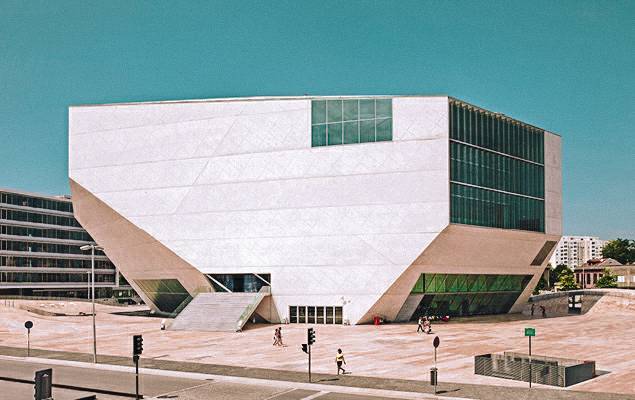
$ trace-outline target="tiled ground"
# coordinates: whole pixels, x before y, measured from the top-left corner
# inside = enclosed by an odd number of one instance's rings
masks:
[[[525,383],[473,375],[473,356],[481,353],[527,350],[527,340],[523,335],[523,328],[530,325],[536,328],[537,336],[533,341],[533,353],[539,355],[596,360],[598,370],[611,372],[571,388],[577,390],[635,394],[635,311],[604,298],[587,315],[527,320],[517,316],[494,317],[433,325],[434,330],[441,340],[438,356],[439,380],[447,381],[519,386]],[[144,336],[144,357],[301,371],[306,370],[306,355],[300,351],[300,344],[305,341],[306,325],[283,326],[284,340],[288,347],[275,348],[271,345],[274,325],[255,326],[238,334],[224,333],[159,331],[160,319],[115,315],[106,313],[119,308],[98,306],[98,353],[128,356],[131,350],[131,335],[142,332]],[[408,324],[393,324],[381,326],[316,326],[317,342],[313,349],[313,370],[317,372],[334,373],[334,355],[337,348],[343,348],[350,370],[356,375],[425,380],[432,363],[432,341],[435,335],[416,335],[416,326]],[[35,323],[31,335],[32,346],[38,348],[82,352],[91,352],[91,332],[90,317],[46,317],[30,314],[20,309],[4,307],[0,300],[0,345],[20,346],[25,344],[24,320],[30,319]],[[88,309],[89,303],[77,305]]]

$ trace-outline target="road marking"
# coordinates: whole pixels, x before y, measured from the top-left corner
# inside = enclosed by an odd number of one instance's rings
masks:
[[[154,398],[160,399],[163,398],[167,398],[172,395],[197,388],[203,387],[209,385],[211,385],[215,382],[207,382],[202,384],[193,386],[186,388],[181,389],[170,392],[165,393],[151,397]]]
[[[275,394],[264,399],[262,400],[269,400],[274,399],[279,396],[292,392],[296,390],[296,388],[291,388]]]
[[[314,394],[303,398],[300,400],[311,400],[331,392],[324,391],[320,391],[320,392]]]

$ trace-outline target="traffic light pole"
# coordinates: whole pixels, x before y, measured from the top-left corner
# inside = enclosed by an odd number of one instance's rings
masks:
[[[140,399],[139,390],[139,355],[134,355],[133,358],[135,365],[135,393],[136,397],[134,397],[138,400]]]
[[[311,383],[311,345],[309,345],[308,348],[308,369],[309,383]]]

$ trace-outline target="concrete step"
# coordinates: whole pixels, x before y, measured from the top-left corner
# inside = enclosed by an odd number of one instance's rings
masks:
[[[231,293],[225,292],[203,293],[198,294],[179,314],[174,320],[168,329],[173,330],[223,331],[235,332],[241,329],[251,315],[245,315],[253,313],[260,302],[269,293],[264,291],[256,293]]]

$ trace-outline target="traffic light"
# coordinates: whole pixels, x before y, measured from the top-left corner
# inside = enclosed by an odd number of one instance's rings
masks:
[[[302,351],[308,354],[308,345],[306,344],[302,344]]]
[[[136,356],[141,355],[143,351],[143,340],[142,335],[134,335],[133,338],[133,355]]]
[[[309,346],[315,343],[315,332],[313,328],[308,328],[307,334],[308,336],[307,342]]]

